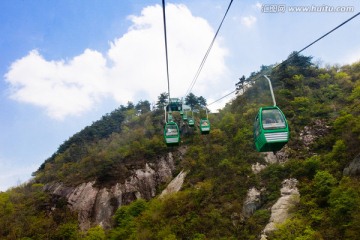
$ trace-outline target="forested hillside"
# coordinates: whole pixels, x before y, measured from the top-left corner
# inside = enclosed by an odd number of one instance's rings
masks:
[[[85,128],[63,143],[56,152],[39,167],[30,183],[0,193],[0,239],[245,239],[258,239],[270,217],[270,208],[280,196],[281,182],[285,179],[294,178],[298,180],[300,202],[291,212],[291,216],[267,239],[359,239],[360,225],[360,167],[359,163],[360,145],[360,62],[349,65],[320,67],[313,63],[311,58],[293,53],[287,61],[270,71],[273,66],[262,66],[259,71],[240,79],[237,96],[218,112],[210,114],[211,130],[210,135],[203,135],[187,126],[182,126],[181,146],[187,149],[181,161],[176,162],[177,173],[184,169],[188,173],[181,191],[162,198],[156,197],[150,200],[139,199],[128,205],[121,206],[114,215],[112,229],[104,229],[96,225],[84,232],[79,230],[75,213],[68,210],[66,200],[43,191],[43,186],[53,182],[61,182],[72,187],[93,180],[98,187],[110,187],[118,181],[124,181],[137,166],[143,166],[147,162],[155,162],[165,154],[176,151],[177,147],[167,147],[163,139],[164,113],[160,96],[157,108],[151,110],[148,101],[122,106]],[[275,156],[280,160],[257,173],[252,170],[252,165],[259,163],[266,165],[263,154],[255,151],[253,139],[253,123],[259,107],[272,105],[268,84],[262,74],[267,74],[272,80],[277,103],[287,117],[291,132],[290,142]],[[262,190],[261,206],[250,216],[243,216],[244,201],[248,191],[252,187]],[[175,120],[180,123],[180,116],[174,113]],[[166,187],[160,186],[158,192]]]

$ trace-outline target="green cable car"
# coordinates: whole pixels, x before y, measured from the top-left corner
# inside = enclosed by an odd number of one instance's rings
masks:
[[[191,117],[189,117],[188,120],[188,124],[190,127],[194,127],[195,123],[194,119]]]
[[[205,109],[206,117],[204,118],[200,118],[200,121],[199,126],[201,134],[209,134],[210,132],[210,122],[208,118],[208,114],[206,106],[205,105]],[[201,117],[201,113],[199,109],[199,113]]]
[[[189,117],[188,122],[188,124],[190,127],[194,127],[195,125],[195,121],[193,112],[191,109],[191,117]]]
[[[169,103],[166,107],[166,111],[170,112],[173,111],[180,111],[184,110],[182,108],[182,101],[178,98],[170,98],[169,101]]]
[[[182,119],[183,121],[187,121],[188,119],[187,113],[185,111],[183,115],[182,114]]]
[[[166,123],[164,129],[164,139],[167,146],[174,146],[179,145],[180,141],[180,133],[178,125],[174,122],[173,118],[172,113],[171,111],[167,112],[167,109],[171,109],[168,104],[165,108],[165,117],[164,122]]]
[[[271,106],[269,107],[261,107],[255,119],[254,128],[254,139],[256,150],[260,152],[266,152],[271,151],[275,152],[279,150],[288,142],[289,138],[289,127],[285,116],[281,110],[276,106]]]
[[[267,80],[269,84],[271,94],[273,102],[273,106],[265,107],[260,108],[257,115],[255,119],[254,128],[254,140],[255,146],[257,151],[262,152],[267,152],[271,151],[275,152],[280,150],[289,140],[290,137],[288,124],[284,114],[276,105],[276,103],[271,81],[265,74],[264,76]]]
[[[180,139],[180,134],[178,126],[176,123],[171,121],[171,122],[166,123],[164,130],[164,136],[165,142],[167,145],[168,146],[175,146],[179,145]]]
[[[201,134],[209,134],[210,132],[210,121],[206,118],[204,118],[200,120],[200,130]]]

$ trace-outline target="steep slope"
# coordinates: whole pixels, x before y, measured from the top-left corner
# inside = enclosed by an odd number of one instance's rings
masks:
[[[67,199],[70,209],[78,213],[78,218],[80,229],[84,230],[88,230],[91,226],[98,225],[106,229],[112,227],[112,217],[116,209],[121,206],[128,204],[139,198],[149,200],[155,196],[160,185],[167,183],[171,180],[175,169],[173,156],[170,152],[167,157],[162,157],[157,163],[145,163],[145,167],[134,169],[131,176],[126,179],[123,183],[112,180],[117,183],[109,187],[96,186],[96,181],[85,182],[75,187],[68,186],[61,182],[58,182],[45,185],[44,190],[54,195]]]
[[[143,207],[142,213],[135,216],[130,214],[133,204],[121,213],[132,216],[130,222],[117,221],[114,229],[110,235],[114,238],[175,239],[258,239],[270,219],[270,208],[279,200],[283,179],[297,179],[300,202],[287,212],[290,218],[281,224],[276,232],[269,233],[268,239],[291,239],[298,237],[312,239],[341,239],[352,236],[357,232],[359,208],[355,203],[360,201],[359,194],[358,179],[343,176],[343,170],[358,153],[359,137],[359,63],[344,67],[319,68],[311,62],[311,57],[296,56],[284,66],[275,70],[270,77],[272,79],[278,104],[288,118],[291,128],[291,140],[283,150],[277,153],[270,166],[265,160],[263,155],[254,151],[252,140],[252,123],[258,107],[271,104],[271,99],[266,82],[258,78],[254,84],[247,88],[244,94],[236,98],[217,114],[211,116],[213,131],[209,136],[195,136],[181,165],[185,169],[189,169],[184,190],[161,201],[153,200]],[[248,205],[255,208],[249,216],[244,215],[248,189],[260,189],[259,204]],[[252,166],[266,166],[256,174],[252,170]],[[337,220],[341,213],[345,213],[341,225]],[[253,80],[259,74],[253,73]],[[347,189],[345,193],[340,192]]]
[[[300,199],[287,214],[288,218],[267,235],[267,239],[290,239],[300,238],[311,239],[356,239],[360,224],[360,190],[357,172],[360,137],[360,62],[349,66],[321,68],[313,64],[310,57],[296,55],[271,73],[277,104],[285,113],[291,128],[291,140],[284,149],[275,155],[258,153],[254,150],[252,124],[259,106],[272,105],[267,83],[260,75],[269,73],[265,66],[248,78],[244,93],[235,98],[216,114],[210,114],[212,130],[208,136],[183,130],[182,144],[180,148],[166,148],[162,138],[162,126],[163,114],[160,110],[138,113],[133,106],[123,107],[75,135],[63,144],[55,154],[44,163],[34,175],[34,182],[0,195],[0,235],[7,239],[14,239],[23,237],[40,238],[35,236],[44,234],[46,223],[54,229],[52,238],[70,236],[74,239],[98,234],[109,239],[259,239],[270,219],[272,206],[279,200],[284,180],[296,178]],[[34,202],[28,203],[29,208],[39,210],[22,214],[22,219],[52,219],[60,207],[66,208],[68,203],[72,204],[70,208],[77,211],[76,215],[68,214],[51,221],[44,220],[37,231],[22,228],[16,221],[10,225],[5,219],[15,219],[20,212],[15,210],[25,198],[15,198],[24,194],[36,195]],[[157,197],[170,181],[183,170],[187,173],[180,192]],[[89,206],[101,206],[85,212],[74,199],[88,199]],[[86,232],[79,232],[75,223],[79,216],[84,219],[82,229],[91,228]],[[95,227],[99,224],[110,229],[105,232],[100,228]],[[253,193],[254,199],[249,201],[249,192]],[[33,221],[32,229],[39,225]],[[141,186],[153,186],[142,190]],[[132,187],[125,187],[132,181]],[[41,207],[45,202],[47,207]]]

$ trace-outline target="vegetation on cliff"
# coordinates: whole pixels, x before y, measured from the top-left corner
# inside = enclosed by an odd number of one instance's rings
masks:
[[[210,114],[211,134],[204,136],[183,125],[182,145],[189,147],[182,161],[176,162],[178,170],[185,169],[188,173],[182,191],[161,199],[155,198],[149,201],[139,200],[118,209],[114,216],[114,227],[105,231],[95,226],[86,233],[80,232],[77,227],[75,214],[68,211],[63,199],[55,199],[41,190],[43,185],[52,182],[63,182],[69,185],[76,185],[83,182],[95,181],[97,186],[111,186],[117,181],[124,181],[132,170],[148,162],[157,161],[158,157],[175,149],[166,147],[162,137],[163,119],[162,107],[151,110],[147,100],[134,105],[122,106],[73,136],[62,144],[54,155],[47,159],[34,175],[33,181],[0,194],[0,235],[3,239],[258,239],[270,216],[269,209],[279,196],[280,183],[286,178],[295,178],[299,180],[300,203],[292,212],[292,217],[279,227],[269,239],[357,239],[360,225],[360,185],[357,176],[345,176],[342,171],[359,153],[360,137],[360,61],[351,65],[320,67],[312,63],[312,58],[295,54],[285,63],[274,69],[270,76],[275,92],[277,103],[287,117],[291,130],[291,139],[281,154],[287,162],[270,165],[258,174],[253,173],[251,166],[256,163],[265,164],[263,155],[255,151],[253,144],[253,121],[259,107],[272,104],[267,82],[261,75],[268,73],[271,66],[262,66],[260,70],[237,84],[239,95],[217,113]],[[250,187],[264,189],[262,205],[250,218],[245,219],[242,215],[244,199]],[[180,121],[180,116],[175,115],[175,120]]]

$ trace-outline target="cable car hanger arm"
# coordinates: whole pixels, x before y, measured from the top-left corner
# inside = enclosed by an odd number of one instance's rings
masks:
[[[268,81],[269,85],[272,98],[273,102],[273,106],[276,106],[276,102],[272,86],[271,81],[265,74],[264,76]]]

